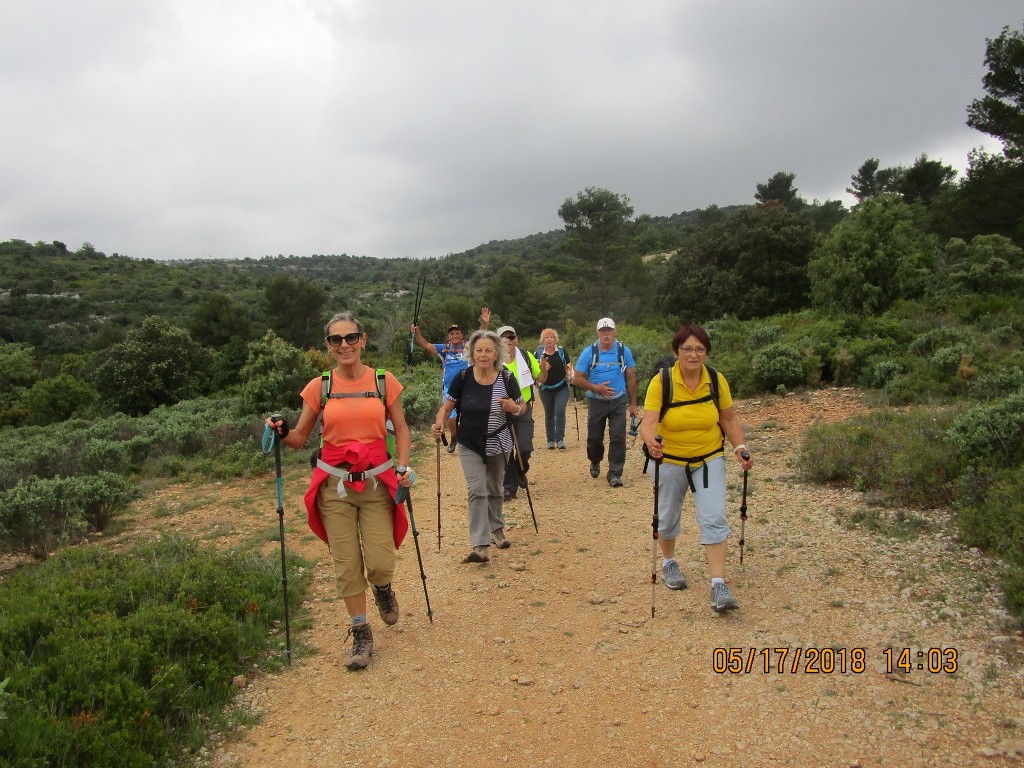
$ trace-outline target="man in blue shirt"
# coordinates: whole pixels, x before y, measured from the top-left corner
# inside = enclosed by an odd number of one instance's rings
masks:
[[[463,357],[464,347],[464,329],[460,324],[455,323],[448,327],[446,343],[430,343],[422,335],[418,325],[410,325],[417,344],[429,354],[439,356],[443,366],[442,390],[441,397],[442,402],[451,382],[458,373],[469,367],[469,362]],[[456,449],[456,428],[457,410],[453,410],[448,422],[450,441],[446,452],[453,453]],[[481,329],[485,329],[489,326],[490,314],[488,307],[483,307],[480,314]]]
[[[604,454],[604,435],[606,422],[609,435],[607,481],[611,487],[621,487],[626,453],[626,430],[627,396],[629,401],[628,412],[631,417],[637,417],[637,384],[634,373],[634,360],[630,349],[617,340],[615,322],[610,318],[602,318],[597,324],[598,342],[582,351],[578,358],[572,384],[587,391],[588,418],[587,453],[590,463],[590,477],[597,478],[600,474],[600,467]]]

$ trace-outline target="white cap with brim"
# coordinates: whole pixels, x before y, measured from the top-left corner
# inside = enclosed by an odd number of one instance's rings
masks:
[[[603,329],[610,329],[614,330],[616,327],[615,322],[610,318],[605,317],[598,321],[597,326],[597,330],[600,331]]]
[[[508,333],[516,334],[514,327],[507,325],[498,328],[496,332],[499,337],[503,336],[503,334]]]

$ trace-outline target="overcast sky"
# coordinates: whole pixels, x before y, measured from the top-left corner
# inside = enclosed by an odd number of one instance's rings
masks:
[[[664,215],[710,206],[753,202],[755,186],[780,171],[796,173],[795,186],[807,200],[843,199],[852,174],[871,156],[886,166],[909,165],[923,152],[963,171],[971,147],[1001,148],[997,141],[965,126],[967,104],[983,94],[985,40],[1024,22],[1020,1],[986,0],[542,0],[405,0],[0,0],[0,240],[91,242],[99,251],[149,258],[230,258],[329,253],[375,256],[443,256],[487,242],[562,228],[557,207],[589,185],[628,195],[638,214]]]

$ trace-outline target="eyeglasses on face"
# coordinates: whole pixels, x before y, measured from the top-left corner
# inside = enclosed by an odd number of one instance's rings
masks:
[[[362,334],[358,332],[353,332],[345,335],[337,334],[333,334],[325,337],[326,342],[333,347],[340,347],[344,341],[345,342],[352,346],[356,345],[362,338]]]
[[[702,347],[693,347],[685,346],[679,348],[679,351],[683,353],[684,355],[689,356],[694,354],[698,355],[703,355],[706,353],[706,349]]]
[[[502,338],[509,340],[516,339],[518,335],[514,334],[507,334],[507,333],[502,335]]]

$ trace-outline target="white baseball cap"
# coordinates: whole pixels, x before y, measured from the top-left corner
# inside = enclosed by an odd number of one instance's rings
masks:
[[[597,330],[600,331],[605,328],[612,329],[616,328],[615,322],[611,318],[605,317],[598,321],[597,326]]]

